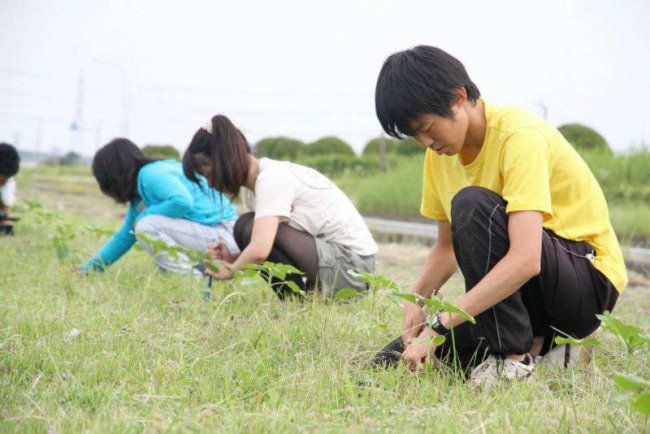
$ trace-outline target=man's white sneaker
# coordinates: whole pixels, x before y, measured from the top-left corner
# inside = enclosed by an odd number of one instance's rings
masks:
[[[526,354],[522,362],[506,359],[499,359],[494,356],[490,356],[480,364],[471,372],[469,381],[474,386],[489,388],[497,384],[500,379],[511,380],[530,377],[534,370],[535,365],[530,355]]]
[[[543,356],[540,357],[538,363],[555,367],[565,368],[572,364],[587,364],[591,359],[593,351],[593,346],[589,345],[581,346],[574,346],[567,344],[563,344],[553,348]]]

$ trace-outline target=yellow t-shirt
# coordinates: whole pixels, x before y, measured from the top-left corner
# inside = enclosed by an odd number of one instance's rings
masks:
[[[593,265],[610,280],[620,293],[627,283],[627,273],[619,244],[610,222],[607,204],[599,184],[582,158],[555,128],[528,112],[520,109],[496,106],[482,100],[485,106],[486,121],[486,133],[483,145],[476,159],[468,165],[462,165],[459,155],[439,155],[428,148],[425,155],[421,214],[431,219],[451,221],[450,215],[452,198],[461,189],[468,186],[479,186],[487,188],[502,196],[507,202],[506,214],[517,211],[541,211],[544,216],[543,226],[563,238],[590,243],[597,253]]]

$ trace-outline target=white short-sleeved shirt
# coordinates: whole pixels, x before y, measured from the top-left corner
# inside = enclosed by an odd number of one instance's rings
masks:
[[[0,186],[0,201],[3,206],[10,207],[14,206],[16,199],[16,183],[14,177],[8,179],[4,186]]]
[[[262,158],[259,164],[259,173],[255,185],[255,194],[246,189],[243,194],[244,204],[255,213],[255,219],[266,216],[278,216],[293,227],[325,240],[347,246],[356,254],[362,256],[374,255],[378,248],[364,220],[350,200],[332,181],[314,169],[289,162]]]

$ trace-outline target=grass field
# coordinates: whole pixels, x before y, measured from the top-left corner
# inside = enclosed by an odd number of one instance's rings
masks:
[[[105,273],[84,277],[71,273],[69,267],[93,253],[103,239],[89,236],[72,240],[72,256],[63,263],[56,258],[51,240],[52,228],[24,217],[13,239],[0,239],[0,432],[135,432],[182,431],[255,432],[319,431],[398,432],[640,432],[650,430],[649,419],[630,410],[611,379],[612,373],[627,370],[647,378],[649,359],[645,352],[627,360],[624,349],[613,337],[602,333],[603,342],[590,365],[563,370],[539,369],[531,381],[506,385],[488,392],[473,390],[452,373],[436,369],[419,376],[400,370],[373,372],[367,362],[374,352],[395,336],[400,326],[401,308],[382,290],[350,303],[325,303],[312,298],[304,302],[280,303],[263,284],[217,284],[209,301],[201,298],[202,284],[187,277],[158,274],[146,254],[134,250]],[[124,210],[102,197],[86,174],[67,171],[65,182],[52,170],[22,174],[21,197],[37,198],[80,228],[90,224],[115,229]],[[381,245],[377,271],[405,285],[411,283],[428,251],[417,245]],[[650,328],[650,287],[633,285],[624,292],[615,312],[622,320]],[[452,299],[462,291],[462,282],[456,275],[444,290]]]
[[[641,152],[632,156],[604,156],[599,153],[584,155],[596,174],[608,199],[611,221],[623,243],[646,244],[650,237],[650,220],[639,216],[650,215],[650,195],[648,187],[650,183],[650,152]],[[404,219],[424,219],[419,213],[421,198],[423,156],[417,156],[406,158],[391,158],[391,170],[360,175],[351,171],[339,176],[335,180],[353,200],[362,213],[369,215],[378,215]]]

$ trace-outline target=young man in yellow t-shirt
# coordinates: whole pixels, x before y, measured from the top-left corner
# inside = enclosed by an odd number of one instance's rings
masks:
[[[466,293],[455,303],[476,318],[476,325],[465,322],[456,314],[438,312],[427,319],[421,307],[411,303],[404,304],[403,335],[378,353],[376,363],[402,362],[417,370],[431,357],[458,361],[465,368],[473,368],[469,380],[480,385],[491,385],[500,377],[512,378],[529,376],[533,371],[535,355],[567,363],[575,359],[578,348],[553,348],[553,335],[559,332],[579,338],[587,337],[600,326],[596,315],[613,308],[620,292],[628,281],[620,248],[610,222],[605,198],[596,180],[583,160],[555,128],[524,110],[497,106],[483,100],[461,62],[442,50],[427,45],[392,54],[383,64],[376,87],[376,110],[381,125],[389,135],[400,138],[412,136],[426,149],[421,214],[438,222],[438,240],[430,253],[414,288],[416,294],[429,298],[459,267],[465,279]],[[440,348],[434,348],[429,338],[438,334],[450,335],[453,326],[453,335]]]

